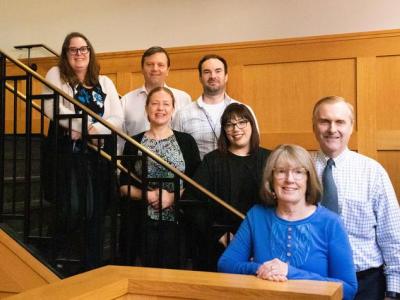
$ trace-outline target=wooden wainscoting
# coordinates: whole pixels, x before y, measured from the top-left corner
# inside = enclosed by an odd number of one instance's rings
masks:
[[[400,119],[396,116],[400,109],[400,30],[346,34],[240,43],[183,47],[167,49],[171,57],[171,68],[168,80],[170,86],[186,90],[195,100],[201,93],[201,86],[198,80],[197,63],[204,54],[215,53],[221,55],[227,59],[229,66],[228,94],[233,97],[252,106],[258,118],[263,146],[272,148],[281,143],[294,142],[312,150],[318,149],[312,132],[311,117],[312,107],[319,98],[330,95],[341,95],[354,104],[356,112],[355,130],[350,144],[351,148],[378,160],[385,166],[394,184],[398,196],[400,196],[400,175],[399,171],[400,157]],[[140,60],[143,51],[130,51],[98,54],[103,74],[108,75],[115,83],[119,92],[123,94],[143,84],[141,75]],[[56,63],[54,59],[42,58],[33,61],[39,65],[39,73],[45,74],[46,70]]]

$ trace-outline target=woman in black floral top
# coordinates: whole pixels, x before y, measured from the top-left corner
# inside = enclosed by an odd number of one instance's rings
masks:
[[[122,228],[128,231],[123,233],[120,238],[135,238],[144,231],[143,238],[143,262],[144,266],[175,268],[178,267],[179,259],[177,218],[174,207],[175,199],[174,182],[163,182],[160,189],[157,182],[149,182],[147,189],[146,197],[142,197],[142,186],[125,173],[121,173],[120,182],[120,193],[129,200],[136,200],[147,198],[144,230],[136,230],[141,227],[137,222],[134,227],[137,233],[133,234],[132,230],[127,229],[128,225],[123,223],[128,220],[123,218]],[[152,90],[147,97],[146,110],[150,124],[149,130],[133,137],[133,138],[165,160],[177,169],[191,177],[200,162],[199,150],[193,137],[188,134],[171,130],[170,123],[175,103],[173,94],[168,88],[160,87]],[[148,178],[173,178],[174,174],[151,159],[147,160],[147,170]],[[138,176],[142,177],[142,163],[141,159],[136,159],[131,170]],[[135,155],[140,153],[133,145],[126,143],[124,150],[124,155]],[[133,241],[121,241],[122,245],[130,245]],[[124,248],[122,255],[132,255],[132,251],[128,254]],[[183,190],[183,184],[180,180],[180,194]],[[124,165],[128,166],[133,164],[125,160]],[[130,263],[134,263],[134,258],[130,257]],[[140,247],[140,243],[136,243],[136,247]],[[129,220],[135,219],[130,216]],[[132,206],[128,203],[127,207]]]

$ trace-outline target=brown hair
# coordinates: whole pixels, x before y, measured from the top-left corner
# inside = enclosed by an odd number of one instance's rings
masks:
[[[204,62],[210,59],[216,59],[222,62],[224,66],[224,73],[227,74],[228,72],[228,68],[227,61],[222,57],[218,55],[214,54],[210,54],[203,56],[200,60],[198,64],[198,68],[199,76],[203,75],[202,74],[202,66]]]
[[[322,187],[319,180],[311,157],[307,150],[306,150],[300,146],[291,144],[282,144],[275,148],[268,158],[264,171],[261,190],[261,198],[264,202],[266,204],[270,206],[277,206],[277,201],[274,189],[274,180],[273,171],[278,162],[294,162],[299,164],[299,165],[307,170],[307,179],[306,202],[310,204],[316,204],[319,202],[322,192]]]
[[[218,140],[218,150],[223,153],[227,154],[230,143],[228,139],[224,128],[227,123],[234,117],[238,118],[242,118],[249,121],[252,131],[250,139],[250,153],[254,153],[259,147],[259,141],[260,143],[259,135],[254,117],[250,110],[246,105],[238,103],[232,103],[227,106],[223,113],[221,117],[221,132],[220,136]]]
[[[75,73],[71,67],[68,61],[68,50],[70,43],[71,39],[78,37],[84,39],[86,43],[89,48],[89,61],[88,68],[86,73],[85,78],[83,83],[88,86],[94,86],[99,84],[99,79],[100,67],[97,61],[94,49],[92,45],[88,39],[82,34],[78,32],[73,32],[68,34],[65,38],[62,46],[62,50],[58,65],[60,72],[61,79],[72,86],[79,84],[79,81]]]
[[[165,87],[157,87],[153,89],[152,89],[148,95],[147,94],[146,102],[145,106],[147,107],[148,106],[152,96],[156,93],[158,92],[163,91],[170,95],[172,99],[172,104],[175,109],[175,99],[174,95],[171,90]]]
[[[145,60],[145,58],[153,55],[157,53],[163,53],[166,55],[167,61],[167,66],[170,67],[170,59],[169,55],[165,49],[159,46],[154,46],[149,48],[143,53],[143,54],[141,58],[141,67],[143,68]]]

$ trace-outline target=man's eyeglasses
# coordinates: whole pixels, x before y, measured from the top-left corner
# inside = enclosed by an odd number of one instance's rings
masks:
[[[296,181],[302,180],[303,179],[307,176],[308,172],[305,168],[300,167],[300,168],[287,169],[283,168],[274,168],[273,170],[273,174],[275,178],[281,180],[281,179],[285,179],[291,174],[293,179]]]
[[[78,55],[78,51],[81,54],[87,54],[89,52],[90,48],[89,46],[83,46],[79,48],[73,47],[68,48],[68,50],[69,54],[74,55]]]
[[[247,120],[241,120],[235,123],[231,123],[231,122],[225,124],[224,129],[228,132],[233,131],[235,126],[239,129],[244,129],[247,125],[249,121]]]

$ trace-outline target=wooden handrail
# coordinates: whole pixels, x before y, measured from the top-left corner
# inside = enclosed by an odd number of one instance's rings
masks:
[[[171,165],[156,154],[139,143],[122,131],[116,128],[116,127],[93,112],[81,103],[50,82],[48,82],[39,74],[18,60],[11,57],[0,49],[0,54],[4,56],[20,68],[31,75],[37,80],[54,91],[99,122],[122,138],[136,147],[142,152],[157,162],[195,188],[200,191],[213,201],[219,204],[243,220],[245,215],[211,192],[196,182],[188,176]]]

